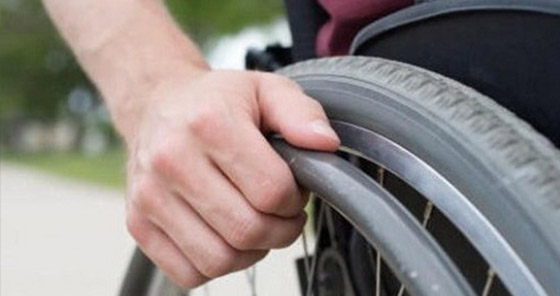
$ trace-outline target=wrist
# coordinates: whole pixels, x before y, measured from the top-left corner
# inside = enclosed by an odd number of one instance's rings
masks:
[[[148,113],[157,110],[157,106],[159,102],[165,100],[166,97],[171,96],[174,89],[184,87],[194,80],[210,71],[207,67],[194,67],[191,65],[178,65],[177,69],[156,75],[147,76],[143,79],[139,80],[132,80],[121,86],[118,92],[113,93],[111,97],[107,96],[105,100],[115,127],[125,142],[128,147],[134,144],[139,130]]]
[[[98,28],[94,30],[83,27],[76,31],[93,38],[88,42],[82,41],[89,39],[67,36],[80,62],[101,93],[112,117],[116,128],[128,143],[134,138],[137,123],[151,104],[157,98],[156,91],[161,85],[179,76],[184,82],[209,70],[197,48],[175,24],[161,3],[154,1],[131,1],[121,5],[115,4],[111,11],[121,11],[126,16],[117,21],[110,15],[97,15],[99,20],[112,25],[106,27],[101,25],[89,27]]]

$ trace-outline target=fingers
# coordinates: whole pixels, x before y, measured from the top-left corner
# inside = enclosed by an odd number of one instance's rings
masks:
[[[296,239],[304,225],[306,218],[302,210],[296,216],[289,218],[283,218],[263,213],[253,207],[222,172],[213,165],[201,158],[197,158],[191,164],[184,166],[176,166],[173,170],[179,178],[178,190],[184,199],[202,218],[215,231],[231,246],[239,250],[262,250],[287,246]],[[151,209],[158,208],[160,203],[148,200],[144,208]],[[161,209],[157,211],[163,212],[167,209]],[[165,204],[162,208],[166,208]]]
[[[323,109],[318,102],[304,94],[300,88],[293,82],[287,78],[272,74],[261,73],[258,82],[258,95],[259,105],[261,109],[264,127],[279,133],[291,144],[304,148],[328,151],[335,151],[341,142],[336,134],[329,125],[328,120]]]
[[[258,128],[249,117],[236,114],[232,115],[219,104],[215,104],[211,108],[205,107],[197,112],[196,118],[189,118],[188,123],[188,131],[191,135],[190,142],[184,141],[180,142],[167,139],[159,142],[158,147],[153,155],[152,163],[154,168],[172,180],[182,178],[184,186],[191,187],[199,186],[202,190],[211,189],[215,184],[207,184],[203,187],[199,182],[205,182],[205,180],[192,181],[199,176],[204,176],[201,159],[209,158],[249,202],[252,207],[264,213],[276,215],[283,217],[292,217],[299,214],[303,209],[305,202],[300,193],[288,166],[270,146]],[[185,151],[189,152],[188,156]]]
[[[129,207],[127,218],[127,227],[131,235],[134,237],[143,253],[147,256],[175,283],[184,288],[193,288],[209,280],[208,278],[201,274],[194,266],[160,229],[144,218],[136,210]]]
[[[267,251],[253,251],[255,250],[241,251],[237,250],[232,247],[225,241],[211,228],[178,196],[168,196],[166,200],[165,206],[154,211],[150,210],[149,216],[161,229],[165,229],[168,235],[199,272],[209,278],[214,278],[238,270],[246,268],[263,258],[267,253]]]
[[[140,247],[148,257],[176,283],[183,287],[194,287],[208,280],[234,271],[246,268],[263,258],[268,252],[268,246],[263,250],[251,250],[241,251],[234,248],[209,226],[201,218],[181,197],[165,193],[164,187],[152,178],[144,178],[136,183],[133,200],[128,207],[127,223],[129,231],[137,241]],[[273,230],[280,225],[272,226]],[[165,229],[165,233],[161,229]]]
[[[285,217],[293,217],[298,215],[302,212],[306,201],[303,197],[287,164],[271,147],[259,130],[249,122],[239,122],[237,133],[224,133],[222,140],[228,144],[228,148],[212,145],[208,151],[209,156],[217,166],[237,188],[254,208],[264,213]]]
[[[247,267],[265,256],[269,249],[283,247],[292,243],[301,232],[306,220],[303,208],[306,203],[287,165],[270,146],[261,132],[260,128],[281,133],[291,144],[306,148],[333,151],[339,144],[339,140],[330,127],[322,108],[317,102],[308,97],[290,80],[269,74],[216,73],[196,82],[189,82],[189,87],[173,93],[173,99],[158,101],[145,117],[138,135],[134,138],[133,163],[128,171],[131,175],[128,222],[129,230],[147,256],[177,283],[184,287],[192,287],[218,276]]]
[[[223,171],[227,164],[235,164],[236,152],[247,154],[245,136],[238,137],[243,141],[236,142],[225,135],[236,135],[223,127],[217,135],[204,134],[191,142],[196,147],[201,146],[205,147],[204,152],[210,155],[201,155],[196,150],[184,148],[185,142],[171,141],[161,141],[157,150],[151,155],[149,163],[154,175],[162,175],[171,185],[200,216],[200,217],[230,245],[238,250],[267,249],[286,246],[295,240],[301,231],[306,219],[302,211],[304,202],[299,194],[288,168],[258,133],[255,127],[252,127],[253,132],[260,137],[261,145],[268,151],[248,153],[248,160],[266,153],[272,155],[272,161],[267,158],[259,160],[259,172],[277,174],[276,170],[268,172],[269,163],[276,163],[287,181],[280,180],[291,194],[294,205],[289,219],[267,214],[252,205],[238,189],[239,184],[233,184]],[[166,212],[166,206],[160,194],[151,192],[153,185],[146,181],[140,181],[136,194],[141,205],[146,211]],[[219,165],[212,163],[214,151],[232,151],[231,155],[219,155],[225,161]],[[251,172],[252,168],[246,169],[230,166],[229,171],[233,177],[236,169],[242,172]],[[265,173],[258,173],[244,178],[249,184]],[[273,197],[282,200],[286,195]],[[261,198],[261,193],[251,195]],[[191,152],[186,155],[181,151]]]

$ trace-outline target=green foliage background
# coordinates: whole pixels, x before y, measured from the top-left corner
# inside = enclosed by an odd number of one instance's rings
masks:
[[[54,119],[59,112],[60,102],[64,100],[69,89],[78,84],[88,84],[87,80],[54,30],[38,1],[21,1],[10,1],[16,4],[12,6],[0,5],[0,116],[4,118],[17,116],[45,120]]]
[[[268,22],[275,17],[278,17],[283,11],[283,5],[282,0],[174,0],[168,0],[166,2],[175,18],[189,33],[192,37],[200,43],[203,43],[209,39],[223,34],[232,33],[238,31],[247,25],[251,25]]]
[[[19,118],[39,120],[46,122],[53,121],[63,111],[67,94],[74,86],[92,87],[59,36],[46,15],[39,0],[1,0],[0,5],[0,122],[13,118]],[[282,0],[168,0],[167,4],[177,21],[197,41],[202,44],[223,34],[235,32],[246,26],[266,22],[282,14],[283,9]]]

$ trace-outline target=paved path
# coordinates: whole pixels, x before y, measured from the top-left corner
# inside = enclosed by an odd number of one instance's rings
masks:
[[[0,295],[5,296],[48,295],[90,295],[95,296],[116,295],[124,271],[132,249],[133,243],[127,234],[124,225],[124,206],[122,193],[76,182],[12,165],[1,163],[0,168]]]
[[[1,163],[0,171],[0,296],[25,296],[46,295],[69,296],[95,296],[116,295],[133,247],[133,242],[126,232],[124,224],[124,202],[122,193],[72,181],[10,164]],[[258,295],[275,296],[298,295],[293,259],[303,252],[299,240],[292,248],[274,252],[257,265],[257,281]],[[244,272],[240,272],[217,280],[211,283],[207,291],[209,295],[251,295]],[[207,293],[194,293],[194,295],[204,295]]]

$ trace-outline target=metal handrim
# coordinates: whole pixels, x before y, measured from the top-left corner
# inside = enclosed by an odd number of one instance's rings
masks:
[[[486,295],[493,282],[494,274],[497,274],[508,289],[513,295],[547,295],[541,285],[513,249],[482,213],[460,192],[440,174],[423,161],[396,143],[380,135],[374,131],[345,122],[333,120],[331,124],[341,138],[341,150],[353,155],[359,156],[379,165],[397,176],[424,196],[428,201],[439,209],[469,240],[491,266],[488,272],[487,283],[481,295]]]
[[[349,123],[338,121],[332,121],[332,126],[341,137],[341,150],[351,155],[366,159],[381,166],[378,178],[379,183],[383,186],[383,171],[386,170],[399,177],[427,198],[428,201],[424,210],[424,217],[421,223],[424,229],[429,221],[432,208],[437,207],[452,223],[456,225],[478,250],[491,267],[488,271],[488,275],[484,288],[479,295],[487,296],[497,275],[513,295],[547,295],[533,275],[499,233],[471,202],[426,163],[395,143],[373,131]],[[316,257],[306,265],[310,281],[314,280]],[[379,271],[376,275],[376,288],[375,295],[379,295]],[[376,271],[380,270],[379,263],[381,258],[377,257],[374,261],[376,265]],[[293,167],[295,161],[289,161],[296,174],[298,169],[302,171],[302,167]],[[405,285],[401,286],[396,296],[403,295]],[[306,296],[313,295],[311,289],[307,289]],[[249,281],[254,295],[254,281]],[[290,154],[279,153],[285,157],[290,157]],[[306,254],[312,253],[305,249]],[[375,256],[380,256],[378,251]]]

